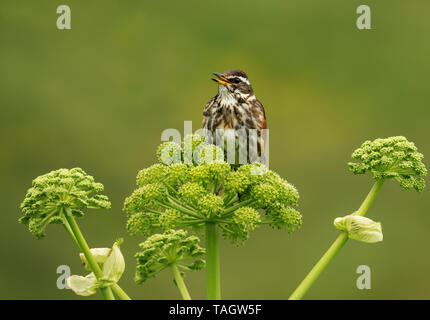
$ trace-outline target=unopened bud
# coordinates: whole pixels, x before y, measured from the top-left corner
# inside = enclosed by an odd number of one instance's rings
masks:
[[[339,217],[334,220],[334,226],[339,230],[348,232],[348,237],[352,239],[368,243],[374,243],[379,242],[383,240],[383,236],[381,224],[372,220],[368,218],[352,214],[344,217]]]

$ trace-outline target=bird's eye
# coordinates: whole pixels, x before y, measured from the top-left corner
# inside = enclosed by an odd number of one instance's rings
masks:
[[[231,79],[229,79],[230,82],[238,84],[236,83],[239,83],[241,80],[239,78],[235,77]]]

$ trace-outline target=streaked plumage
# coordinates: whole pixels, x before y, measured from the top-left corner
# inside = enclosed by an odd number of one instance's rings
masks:
[[[221,131],[227,135],[236,133],[236,144],[243,136],[250,145],[257,143],[257,148],[258,156],[261,156],[264,149],[264,135],[261,130],[267,128],[264,108],[260,101],[255,96],[252,87],[247,76],[243,71],[235,69],[231,69],[220,74],[214,73],[218,79],[212,79],[218,83],[218,92],[207,104],[203,113],[203,128],[209,131],[214,139],[209,136],[208,140],[214,144],[217,140]],[[248,154],[248,148],[246,144],[239,144],[236,151],[243,156],[246,156],[247,162],[253,162],[259,160]],[[253,128],[256,132],[255,136],[249,134]],[[217,129],[223,129],[216,135]],[[236,155],[236,164],[238,159],[238,155]],[[225,145],[221,143],[220,146]]]

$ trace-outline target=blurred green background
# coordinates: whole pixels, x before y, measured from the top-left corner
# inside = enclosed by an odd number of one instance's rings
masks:
[[[57,265],[68,264],[74,274],[84,274],[76,248],[62,228],[50,225],[47,238],[37,241],[17,220],[21,214],[19,206],[32,179],[53,169],[80,166],[104,184],[113,204],[111,212],[90,212],[78,221],[91,247],[110,247],[117,236],[124,237],[123,251],[128,269],[119,284],[133,297],[143,299],[180,299],[168,271],[138,287],[133,281],[135,264],[133,255],[141,238],[128,236],[124,228],[126,217],[122,210],[123,199],[133,191],[137,170],[153,164],[161,133],[165,128],[183,129],[183,120],[192,120],[194,130],[200,128],[203,106],[218,90],[210,78],[213,72],[238,67],[248,73],[257,96],[265,106],[270,132],[270,166],[297,187],[301,195],[300,210],[304,218],[303,228],[294,234],[262,228],[255,231],[244,247],[238,248],[222,240],[222,290],[225,299],[286,299],[338,234],[332,225],[334,217],[349,214],[358,208],[372,184],[370,176],[352,176],[346,166],[352,151],[367,139],[404,134],[430,159],[429,119],[430,33],[430,1],[365,1],[372,8],[372,30],[359,31],[355,25],[357,7],[362,1],[146,1],[5,1],[0,4],[0,140],[1,146],[0,217],[0,299],[80,299],[70,291],[56,289]],[[395,182],[388,182],[367,215],[383,224],[384,242],[372,245],[350,241],[307,294],[307,299],[430,299],[430,240],[429,189],[420,194],[403,191]],[[59,31],[56,27],[56,7],[61,4],[69,4],[72,11],[72,30]],[[364,263],[372,269],[372,290],[357,290],[355,269]],[[186,281],[194,298],[205,298],[204,272],[187,275]]]

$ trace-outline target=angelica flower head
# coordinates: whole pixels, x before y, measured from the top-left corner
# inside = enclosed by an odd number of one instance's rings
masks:
[[[124,209],[129,215],[127,229],[132,234],[142,234],[146,236],[174,228],[199,228],[208,223],[216,223],[224,236],[237,244],[243,243],[249,237],[249,232],[262,225],[268,225],[274,228],[285,229],[290,232],[301,226],[301,215],[296,209],[299,197],[297,189],[277,174],[259,163],[244,165],[233,171],[231,166],[219,157],[219,148],[213,145],[207,144],[198,136],[187,136],[181,146],[172,142],[162,143],[157,153],[160,162],[140,171],[136,179],[138,188],[125,200]],[[183,162],[191,152],[194,160],[187,164]],[[181,162],[166,160],[171,159],[181,159]],[[183,148],[191,145],[191,151]]]
[[[104,190],[103,184],[95,182],[93,177],[84,172],[81,168],[75,168],[71,169],[59,169],[40,176],[33,180],[32,186],[28,191],[21,205],[24,216],[19,219],[20,223],[29,225],[30,232],[40,239],[45,235],[45,229],[47,225],[55,223],[64,223],[63,216],[65,210],[69,210],[75,217],[84,216],[83,209],[109,209],[111,204],[107,196],[98,194]]]
[[[425,180],[424,178],[427,174],[427,169],[422,161],[424,156],[419,152],[413,142],[409,142],[404,136],[395,136],[383,139],[379,138],[372,141],[366,141],[357,149],[352,153],[352,158],[358,161],[348,163],[351,172],[355,174],[362,174],[370,172],[376,180],[387,179],[391,178],[399,182],[402,188],[407,189],[414,189],[421,192],[425,187]]]
[[[166,268],[170,267],[174,264],[182,270],[199,270],[203,268],[206,263],[201,259],[205,254],[205,250],[199,246],[199,239],[195,236],[188,236],[186,231],[182,230],[169,230],[162,234],[155,234],[151,236],[144,242],[139,245],[140,249],[135,255],[137,262],[135,281],[139,284],[145,282],[148,278],[153,277]]]

